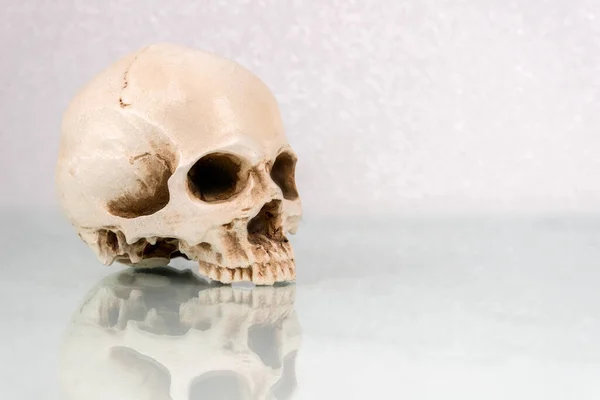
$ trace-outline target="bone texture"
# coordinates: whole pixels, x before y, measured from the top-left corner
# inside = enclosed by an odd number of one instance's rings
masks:
[[[185,257],[198,263],[200,270],[212,279],[227,282],[249,280],[261,285],[295,279],[294,253],[285,233],[295,233],[302,214],[301,204],[294,178],[297,156],[287,142],[276,99],[262,81],[237,63],[206,52],[168,44],[149,46],[123,58],[103,71],[78,93],[64,114],[56,175],[57,187],[63,209],[79,235],[105,264],[118,262],[137,267],[154,267],[166,265],[174,257]]]

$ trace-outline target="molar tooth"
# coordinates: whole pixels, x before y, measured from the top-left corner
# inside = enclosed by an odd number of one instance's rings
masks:
[[[217,269],[215,266],[211,266],[209,272],[209,278],[211,278],[213,280],[219,280],[219,274]]]
[[[220,277],[220,281],[223,283],[231,283],[232,281],[233,276],[233,272],[231,269],[223,267],[219,267]]]
[[[201,275],[207,276],[209,275],[210,267],[209,265],[203,262],[200,262],[199,265],[199,271]]]
[[[132,263],[137,263],[141,261],[142,259],[142,255],[137,253],[138,252],[129,251],[131,252],[128,252],[129,257]]]

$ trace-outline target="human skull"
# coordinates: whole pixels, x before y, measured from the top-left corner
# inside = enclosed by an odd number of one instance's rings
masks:
[[[130,269],[104,279],[89,294],[75,313],[66,331],[61,352],[60,378],[65,398],[71,400],[141,399],[156,400],[184,400],[222,398],[230,400],[281,400],[291,398],[296,388],[295,363],[302,335],[294,309],[294,286],[256,287],[250,290],[202,282],[188,270],[183,272],[167,268],[157,268],[150,273]]]
[[[276,100],[264,83],[250,72],[236,63],[205,52],[167,44],[147,47],[116,62],[91,81],[73,100],[64,115],[57,172],[57,186],[63,208],[82,239],[92,248],[103,263],[111,264],[115,261],[134,266],[151,267],[168,265],[170,258],[181,256],[199,262],[201,273],[224,283],[247,280],[261,285],[296,279],[293,251],[284,233],[295,233],[301,216],[301,204],[294,178],[297,158],[286,139]]]

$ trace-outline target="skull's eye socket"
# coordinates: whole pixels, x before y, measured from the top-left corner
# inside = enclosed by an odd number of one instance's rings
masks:
[[[242,163],[240,159],[230,154],[218,153],[213,153],[203,157],[194,164],[187,174],[188,187],[191,193],[196,197],[207,202],[216,202],[228,200],[236,194],[242,189],[241,175],[242,167]]]
[[[284,198],[288,200],[296,200],[299,196],[295,182],[295,171],[296,159],[294,155],[284,152],[278,156],[271,170],[271,177],[273,180],[279,187],[282,191]]]

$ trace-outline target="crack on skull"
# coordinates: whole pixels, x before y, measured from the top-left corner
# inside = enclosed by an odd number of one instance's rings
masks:
[[[131,106],[131,103],[126,103],[123,99],[123,93],[128,86],[129,85],[128,76],[129,70],[135,61],[137,60],[138,56],[136,56],[130,65],[126,68],[124,72],[122,90],[119,97],[119,106],[122,108],[126,108]]]
[[[121,90],[118,101],[121,108],[128,108],[133,104],[130,102],[126,102],[124,99],[124,91],[128,88],[129,84],[129,74],[131,69],[140,56],[145,52],[148,47],[141,50],[133,59],[125,69],[123,73],[123,81]]]
[[[124,102],[121,96],[119,99],[119,106],[122,108],[127,108],[131,106],[131,104],[127,103]]]
[[[129,163],[133,165],[137,160],[142,158],[145,157],[150,156],[152,155],[148,152],[145,152],[145,153],[134,156],[129,158]]]

